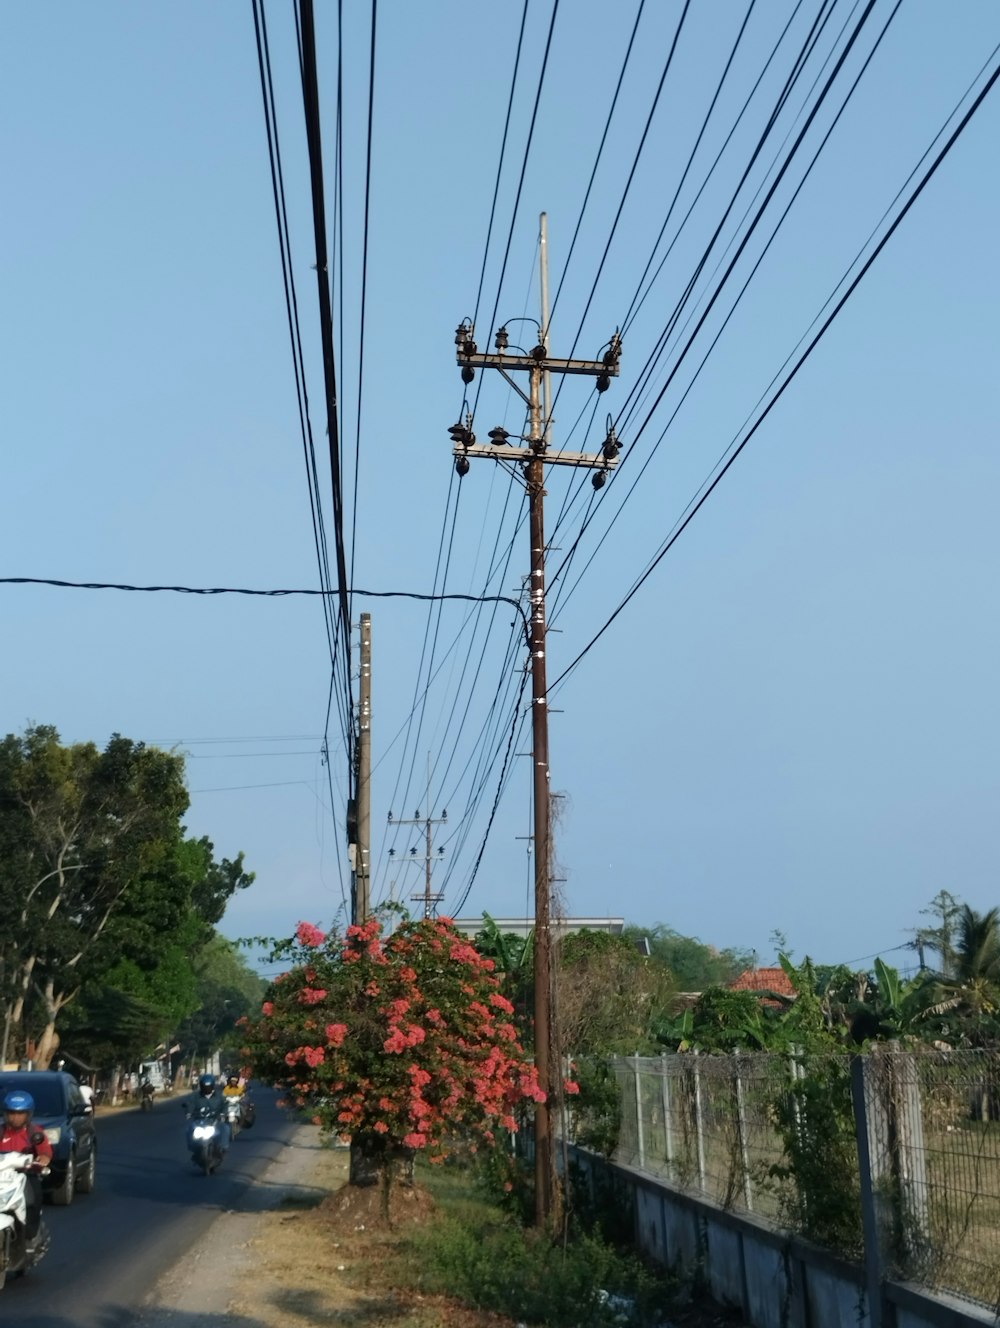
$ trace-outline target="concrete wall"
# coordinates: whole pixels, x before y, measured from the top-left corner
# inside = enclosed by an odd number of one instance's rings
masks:
[[[583,1175],[625,1186],[632,1200],[637,1247],[665,1266],[701,1278],[716,1300],[739,1309],[753,1328],[920,1328],[977,1328],[998,1323],[993,1313],[957,1299],[934,1295],[918,1287],[890,1282],[883,1284],[881,1302],[872,1314],[866,1300],[863,1269],[756,1218],[723,1209],[702,1198],[690,1195],[646,1174],[571,1146],[571,1158]]]

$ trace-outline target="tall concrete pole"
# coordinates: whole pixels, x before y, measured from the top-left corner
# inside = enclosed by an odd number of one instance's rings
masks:
[[[371,615],[363,612],[360,616],[360,669],[358,747],[357,820],[356,883],[356,904],[357,922],[362,925],[369,917],[371,908],[370,889],[370,796],[371,762]]]
[[[537,1225],[549,1223],[555,1215],[556,1180],[553,1132],[552,1051],[550,887],[550,787],[546,657],[547,637],[545,585],[546,549],[544,526],[544,455],[549,422],[542,410],[543,369],[539,366],[529,372],[529,446],[533,454],[526,468],[529,503],[530,553],[530,639],[532,682],[533,829],[535,857],[534,1023],[536,1072],[547,1101],[537,1105],[535,1115],[535,1201]],[[547,347],[548,297],[547,224],[543,213],[540,252],[542,318],[540,344]]]

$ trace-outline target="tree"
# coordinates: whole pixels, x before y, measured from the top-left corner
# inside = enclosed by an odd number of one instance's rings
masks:
[[[160,841],[171,834],[188,804],[182,758],[114,735],[102,752],[92,743],[63,746],[54,727],[36,725],[20,736],[8,735],[0,746],[0,815],[7,823],[2,837],[11,854],[8,864],[8,926],[3,942],[8,1005],[5,1033],[20,1024],[28,996],[35,991],[45,1013],[38,1058],[45,1065],[55,1045],[55,1019],[80,988],[79,965],[104,931],[128,889],[141,874]]]
[[[230,895],[254,880],[244,869],[242,855],[216,863],[210,839],[185,839],[180,819],[188,805],[183,758],[115,735],[101,752],[92,742],[64,746],[52,726],[33,726],[21,736],[10,734],[0,744],[0,901],[6,924],[0,939],[0,996],[4,1005],[3,1059],[9,1055],[11,1036],[24,1039],[26,1011],[37,1017],[39,1036],[36,1060],[44,1067],[58,1042],[56,1024],[63,1010],[86,990],[93,1005],[122,997],[116,1008],[156,1009],[168,1027],[189,1012],[195,991],[187,961],[209,939]]]
[[[965,903],[958,914],[957,927],[957,944],[954,954],[954,976],[957,982],[968,985],[977,981],[1000,985],[1000,908],[995,907],[983,914],[979,914]]]
[[[956,960],[955,941],[959,919],[963,906],[960,900],[946,889],[941,889],[925,908],[919,911],[921,915],[937,919],[937,925],[919,927],[915,932],[913,944],[920,954],[922,968],[925,948],[936,951],[940,959],[940,972],[946,978],[954,977]]]
[[[684,936],[665,924],[658,924],[650,929],[629,925],[622,934],[631,941],[646,937],[649,941],[651,956],[670,968],[679,991],[699,992],[716,985],[725,985],[755,963],[753,950],[728,949],[718,950],[693,937]]]
[[[351,1183],[368,1185],[381,1178],[388,1188],[396,1166],[421,1149],[439,1162],[454,1145],[473,1140],[492,1146],[498,1132],[517,1129],[516,1110],[522,1102],[544,1100],[533,1066],[526,1057],[510,1021],[511,1003],[501,994],[492,966],[446,918],[406,922],[385,939],[378,919],[348,929],[343,938],[303,922],[292,940],[276,948],[293,966],[271,986],[260,1018],[246,1025],[246,1053],[256,1073],[285,1088],[294,1103],[310,1111],[329,1132],[349,1132],[352,1142]]]
[[[178,1029],[177,1038],[185,1055],[190,1053],[197,1057],[209,1055],[221,1046],[239,1041],[237,1025],[241,1019],[258,1015],[267,985],[252,969],[234,944],[216,933],[208,944],[203,947],[190,967],[196,986],[196,1002],[194,1008]]]
[[[577,1056],[629,1053],[651,1049],[655,1043],[654,1030],[665,1016],[676,991],[673,975],[661,961],[642,956],[630,939],[601,932],[583,931],[562,938],[556,949],[556,1005],[561,1047],[566,1054]]]

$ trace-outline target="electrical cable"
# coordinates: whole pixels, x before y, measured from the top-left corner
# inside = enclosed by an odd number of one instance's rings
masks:
[[[678,525],[610,617],[549,688],[550,692],[564,680],[600,639],[642,586],[679,538],[769,415],[877,259],[953,147],[1000,77],[999,63],[986,83],[928,168],[885,233],[809,343],[753,425],[732,449],[728,458]]]
[[[351,674],[351,618],[344,534],[344,512],[341,467],[338,405],[331,297],[328,279],[329,269],[327,251],[321,130],[313,0],[298,0],[301,25],[303,68],[302,89],[310,172],[313,224],[327,416],[327,423],[334,519],[334,543],[338,580],[341,645],[345,667],[344,688],[347,713],[351,720],[348,727],[349,785],[353,789],[355,774],[354,768],[353,685]]]
[[[553,0],[553,6],[529,128],[504,254],[490,326],[495,324],[503,287],[522,192],[548,63],[559,5],[559,0]]]
[[[809,164],[784,208],[769,237],[686,387],[679,398],[664,427],[638,472],[634,476],[619,506],[610,520],[575,583],[573,589],[591,565],[655,456],[659,447],[689,395],[763,261],[852,97],[899,9],[902,0],[897,0],[895,4],[842,102],[826,131]],[[573,547],[571,556],[575,553],[584,532],[582,528]],[[568,560],[564,560],[553,581],[562,574]]]
[[[350,579],[353,583],[355,568],[358,494],[360,481],[360,447],[364,368],[365,328],[366,319],[372,152],[376,54],[377,0],[372,0],[371,13],[371,37],[365,185],[361,280],[361,304],[358,352],[358,397],[356,405],[356,427],[351,539]]]
[[[612,100],[582,203],[555,294],[549,312],[550,323],[556,308],[575,248],[608,135],[623,83],[645,4],[645,0],[640,0],[623,62],[619,74]],[[751,0],[751,6],[756,1]],[[542,329],[547,333],[548,329]]]
[[[815,165],[817,160],[839,119],[850,100],[856,88],[881,42],[898,9],[901,0],[897,0],[896,6],[890,14],[880,33],[834,118],[804,174],[779,220],[773,230],[771,236],[754,266],[725,318],[682,395],[665,427],[644,462],[638,473],[633,479],[622,501],[609,522],[595,548],[592,552],[573,586],[565,597],[569,598],[593,562],[617,521],[625,505],[634,492],[645,471],[651,463],[670,426],[687,396],[691,391],[711,353],[717,343],[751,281],[782,224]],[[716,288],[712,298],[712,303],[724,287],[730,273],[763,214],[769,200],[794,156],[801,141],[820,105],[839,69],[850,47],[850,41],[844,51],[843,51],[836,67],[828,80],[823,93],[813,108],[802,131],[799,135],[794,146],[786,158],[777,177],[772,184],[767,197],[759,209],[753,223],[741,242],[739,251]],[[698,330],[704,322],[712,304],[710,304],[699,321],[698,327],[689,339],[671,374],[671,378],[675,374],[691,346]],[[569,559],[565,560],[558,570],[552,581],[556,581],[566,569],[570,559],[575,556],[586,527],[586,520],[573,545]],[[689,283],[685,293],[672,316],[672,322],[681,309],[684,301],[693,288],[694,278]],[[777,106],[769,120],[767,129],[758,146],[758,151],[770,129],[776,123]],[[633,447],[627,455],[631,454],[635,443],[641,435],[653,412],[652,409],[637,432],[633,440]],[[787,102],[787,95],[794,83],[789,79],[782,93],[781,103]],[[805,51],[795,63],[800,73],[805,67]],[[746,171],[743,176],[731,203],[725,214],[727,216],[742,184],[746,177]],[[850,15],[834,44],[834,51],[850,20]],[[806,105],[822,73],[822,68],[806,98]],[[856,37],[865,19],[864,14],[855,30],[854,36]],[[695,276],[701,269],[709,251],[707,250],[702,260],[699,264]],[[612,477],[613,480],[620,477],[621,467]],[[709,247],[713,244],[719,233],[718,227]],[[657,399],[658,402],[669,385],[669,381]],[[832,56],[832,52],[823,63],[824,69]],[[760,191],[763,187],[763,182],[758,188],[755,197],[759,197]],[[775,157],[775,162],[769,167],[768,175],[773,168],[777,160]],[[749,212],[749,207],[740,224],[745,220]],[[852,16],[858,7],[856,3],[852,12]],[[786,136],[785,143],[792,132],[790,131]],[[818,38],[819,32],[814,28]],[[754,159],[758,156],[755,150]],[[809,41],[813,35],[811,31]],[[653,356],[647,365],[652,361]]]
[[[529,0],[524,0],[514,64],[502,138],[500,153],[489,218],[472,324],[476,324],[481,299],[501,180],[522,49]]]

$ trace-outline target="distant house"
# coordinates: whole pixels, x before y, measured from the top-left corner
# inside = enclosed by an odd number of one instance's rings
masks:
[[[747,969],[728,985],[730,990],[760,993],[765,1005],[780,1006],[784,1002],[776,999],[768,999],[769,995],[776,997],[782,997],[794,1000],[798,996],[796,991],[784,969],[777,967]]]

